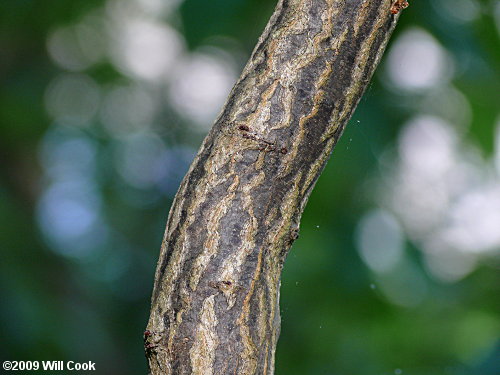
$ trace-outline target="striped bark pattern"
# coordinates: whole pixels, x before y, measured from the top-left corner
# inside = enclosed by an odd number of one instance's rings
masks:
[[[234,87],[221,113],[207,136],[181,185],[171,209],[156,271],[150,318],[145,335],[145,346],[151,374],[239,374],[273,374],[275,350],[280,329],[279,296],[281,270],[289,248],[298,235],[299,221],[308,197],[329,156],[367,85],[381,56],[398,17],[390,14],[392,0],[280,0],[241,77]]]

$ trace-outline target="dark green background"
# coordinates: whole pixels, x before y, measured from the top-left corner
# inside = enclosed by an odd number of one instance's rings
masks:
[[[105,24],[113,14],[113,7],[100,0],[1,0],[0,7],[0,360],[68,360],[97,362],[97,374],[146,374],[142,335],[147,320],[156,259],[173,193],[205,133],[171,104],[164,84],[153,83],[123,73],[107,55],[83,68],[67,71],[48,56],[48,36],[60,27],[73,27],[90,14],[97,14]],[[356,227],[365,214],[378,206],[389,213],[392,208],[381,202],[377,193],[388,181],[386,158],[397,160],[397,139],[406,121],[426,111],[423,103],[440,89],[432,86],[418,91],[396,89],[388,82],[385,58],[311,196],[302,220],[300,237],[293,246],[284,270],[281,296],[282,326],[276,361],[276,373],[290,375],[316,374],[361,375],[405,374],[418,375],[492,375],[500,373],[500,291],[498,247],[474,255],[476,262],[471,272],[447,283],[427,270],[420,241],[411,236],[403,223],[405,261],[425,286],[425,294],[416,303],[396,304],[378,284],[403,277],[406,269],[396,267],[387,279],[370,269],[363,261],[356,246]],[[449,53],[451,76],[445,85],[463,94],[472,114],[461,136],[460,153],[474,147],[483,161],[494,159],[496,126],[500,113],[500,4],[496,1],[451,1],[410,0],[411,6],[404,11],[387,53],[402,34],[416,28],[427,33]],[[161,102],[153,117],[148,119],[148,134],[160,139],[171,157],[164,179],[157,184],[132,184],[120,174],[121,148],[134,133],[141,133],[141,124],[117,137],[107,131],[98,112],[79,125],[56,118],[46,108],[50,87],[62,73],[91,78],[99,91],[116,85],[137,85]],[[237,72],[242,69],[275,4],[268,0],[185,0],[176,10],[155,19],[177,30],[186,41],[185,55],[214,46],[230,55]],[[68,184],[59,186],[68,198],[84,189],[96,202],[93,232],[61,243],[46,234],[52,224],[43,211],[54,182],[54,173]],[[478,13],[473,17],[455,15],[448,11],[457,6],[472,6]],[[65,210],[73,209],[55,189],[49,203]],[[148,149],[143,149],[145,159],[133,159],[147,171]],[[107,49],[112,45],[107,36],[100,35]],[[65,218],[79,221],[78,210]]]

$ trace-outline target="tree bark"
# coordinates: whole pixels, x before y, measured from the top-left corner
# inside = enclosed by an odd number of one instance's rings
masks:
[[[391,0],[280,0],[244,71],[229,96],[224,108],[207,136],[180,187],[170,212],[156,272],[150,317],[145,334],[145,346],[151,374],[273,374],[275,350],[280,329],[279,294],[281,271],[289,248],[298,235],[299,221],[309,195],[329,156],[374,72],[398,17],[391,13]]]

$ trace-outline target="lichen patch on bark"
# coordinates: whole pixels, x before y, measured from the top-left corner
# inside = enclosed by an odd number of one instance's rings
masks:
[[[192,375],[209,375],[213,374],[213,364],[215,357],[215,350],[218,343],[218,339],[215,330],[218,322],[214,306],[214,296],[212,295],[205,300],[203,304],[199,319],[199,323],[193,344],[190,351],[190,356],[192,371]]]

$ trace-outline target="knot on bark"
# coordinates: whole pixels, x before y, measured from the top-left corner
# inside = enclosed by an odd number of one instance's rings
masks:
[[[255,132],[252,132],[248,125],[239,125],[237,129],[241,131],[241,136],[246,139],[253,140],[259,144],[258,150],[266,152],[277,152],[281,154],[287,154],[288,150],[285,146],[280,146],[274,141],[270,141],[260,136]]]

